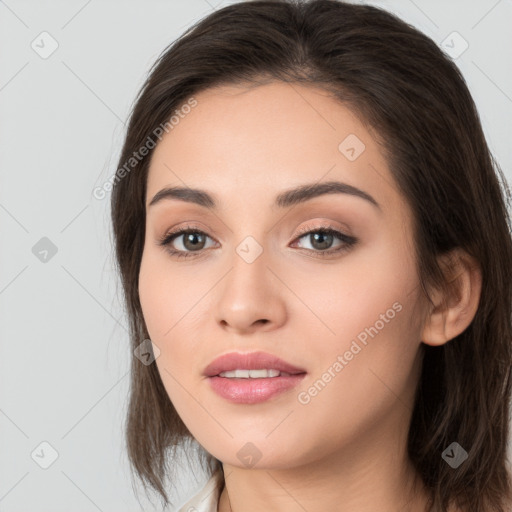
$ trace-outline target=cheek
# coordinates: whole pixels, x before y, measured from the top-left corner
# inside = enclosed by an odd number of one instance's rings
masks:
[[[420,324],[416,302],[418,298],[419,286],[414,262],[408,253],[399,254],[391,244],[376,251],[361,253],[347,264],[334,280],[332,271],[318,274],[314,278],[315,287],[311,287],[311,278],[300,293],[308,298],[308,305],[322,321],[323,325],[311,314],[298,327],[300,331],[310,333],[302,338],[309,339],[301,349],[302,353],[315,353],[309,385],[319,379],[317,388],[322,391],[313,399],[306,388],[305,402],[310,398],[317,404],[313,407],[327,407],[333,403],[343,404],[351,410],[358,408],[358,403],[366,403],[370,409],[390,397],[390,388],[400,393],[409,387],[411,372],[420,342]]]
[[[148,250],[144,253],[142,258],[138,282],[140,303],[144,319],[150,338],[160,349],[161,356],[157,359],[157,363],[164,366],[174,374],[186,373],[183,369],[187,367],[187,361],[193,360],[201,349],[201,340],[197,332],[204,332],[199,322],[204,322],[204,318],[208,318],[204,309],[206,301],[201,299],[213,285],[209,280],[197,279],[197,273],[192,270],[188,271],[176,271],[176,267],[170,268],[169,261],[165,254],[161,254],[157,251]]]
[[[323,300],[323,308],[318,310],[322,319],[335,334],[328,333],[314,340],[310,333],[310,342],[300,352],[315,354],[311,358],[311,374],[297,397],[296,415],[303,426],[302,434],[314,437],[315,428],[321,425],[326,438],[342,443],[377,424],[397,406],[399,415],[407,411],[405,404],[412,404],[415,379],[418,368],[414,366],[419,346],[419,323],[415,320],[417,313],[415,306],[417,294],[411,284],[415,281],[408,273],[413,271],[413,267],[407,267],[403,263],[396,267],[392,264],[366,271],[354,272],[349,279],[353,282],[346,293],[338,289],[329,294],[331,301]],[[320,438],[312,451],[327,449]],[[340,278],[339,283],[348,281]]]
[[[157,265],[152,264],[150,256],[149,258],[145,252],[142,259],[138,282],[139,298],[144,319],[151,339],[155,341],[161,337],[164,333],[163,324],[163,312],[166,308],[166,298],[163,292],[162,285],[162,279],[159,278],[161,274]]]
[[[155,362],[170,400],[179,412],[187,405],[182,403],[187,394],[183,392],[182,385],[187,385],[187,379],[191,377],[185,370],[193,355],[193,347],[182,341],[191,338],[182,332],[185,324],[186,313],[190,308],[183,293],[177,294],[176,290],[180,290],[182,285],[180,278],[169,273],[164,260],[157,253],[145,252],[142,259],[139,276],[139,296],[143,315],[150,339],[159,349],[160,353]]]
[[[175,336],[179,319],[186,313],[183,309],[183,294],[177,294],[176,290],[180,290],[182,285],[176,277],[170,274],[161,256],[150,250],[144,252],[140,269],[138,285],[140,303],[144,319],[150,338],[160,349],[162,356],[164,356],[172,340]],[[180,300],[175,300],[178,295]]]
[[[140,302],[144,318],[149,332],[155,340],[164,341],[173,337],[176,323],[186,314],[187,309],[190,309],[188,297],[191,286],[189,282],[188,288],[182,277],[183,273],[171,272],[164,252],[150,248],[143,253],[139,275],[138,285]]]
[[[336,267],[327,265],[318,267],[313,275],[307,267],[297,276],[290,275],[287,282],[293,282],[293,289],[313,314],[301,315],[301,322],[315,324],[318,335],[326,342],[329,350],[333,349],[340,350],[359,335],[362,341],[371,335],[367,332],[376,324],[381,338],[384,332],[390,333],[401,324],[400,320],[414,314],[408,308],[416,296],[419,288],[414,261],[409,253],[397,250],[393,241],[382,241],[349,256]]]

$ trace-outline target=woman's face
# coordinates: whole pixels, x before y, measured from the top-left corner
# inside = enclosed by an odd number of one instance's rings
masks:
[[[320,89],[277,82],[251,89],[231,87],[211,89],[195,96],[197,103],[161,140],[154,151],[148,176],[146,235],[139,279],[140,301],[150,337],[161,353],[155,361],[169,397],[186,426],[201,445],[219,460],[237,466],[279,468],[296,466],[340,454],[371,454],[372,446],[405,439],[420,367],[419,351],[423,314],[413,249],[411,212],[395,185],[379,146],[355,115]],[[226,377],[209,378],[204,375],[205,368],[220,355],[233,352],[245,353],[267,352],[305,371],[302,376],[289,379],[292,387],[270,396],[237,394],[238,382],[245,388],[263,386],[263,380],[230,380]],[[200,190],[214,201],[200,204],[195,194],[163,197],[149,205],[160,190],[173,187]],[[337,181],[345,187],[322,194],[287,194],[292,188],[316,186]],[[211,384],[222,379],[233,399],[218,395]],[[188,229],[194,233],[177,235],[164,247],[158,242],[177,229]],[[325,228],[334,230],[340,234],[322,233]]]

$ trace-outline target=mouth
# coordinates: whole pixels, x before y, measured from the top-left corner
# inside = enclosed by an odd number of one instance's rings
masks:
[[[280,377],[288,377],[292,375],[297,375],[305,372],[300,372],[290,373],[282,371],[275,369],[255,369],[253,370],[239,369],[228,371],[224,371],[215,376],[227,378],[246,379],[262,379]]]
[[[292,375],[271,377],[248,378],[213,376],[208,378],[211,389],[219,396],[235,404],[255,404],[264,402],[284,392],[295,388],[306,375],[306,372]]]
[[[233,403],[244,404],[254,404],[262,402],[291,389],[298,385],[306,375],[306,371],[271,354],[260,352],[253,353],[232,353],[226,354],[216,359],[204,370],[203,375],[206,376],[212,390],[223,398]]]
[[[203,375],[207,377],[220,376],[224,376],[228,378],[256,378],[267,377],[274,378],[283,375],[283,376],[294,375],[307,372],[306,370],[281,359],[274,355],[264,352],[240,353],[236,352],[232,352],[223,355],[212,361],[203,371]],[[238,374],[233,374],[229,372],[238,372]],[[267,373],[260,373],[265,370]],[[274,373],[279,371],[279,374]]]

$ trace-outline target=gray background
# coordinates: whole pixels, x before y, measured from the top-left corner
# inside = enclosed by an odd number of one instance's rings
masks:
[[[131,1],[72,0],[44,2],[8,0],[0,3],[0,237],[0,313],[0,512],[31,511],[140,511],[131,485],[122,432],[127,402],[129,357],[126,319],[120,305],[120,294],[113,268],[108,210],[110,196],[98,201],[91,192],[114,173],[129,109],[151,65],[162,50],[194,22],[219,7],[234,2],[145,0]],[[470,45],[456,60],[466,79],[478,107],[489,145],[511,182],[512,158],[509,123],[512,112],[512,1],[506,0],[456,1],[398,0],[368,3],[388,8],[441,44],[454,30]],[[185,470],[176,503],[181,504],[204,484],[205,476],[199,470],[194,478]],[[51,50],[52,39],[39,35],[46,30],[59,45],[55,53],[43,59],[40,52]],[[51,462],[51,450],[39,445],[46,440],[58,453],[58,458],[45,470],[38,465]],[[461,52],[463,42],[454,38],[453,51]],[[146,511],[154,509],[141,493],[141,502]],[[57,252],[53,256],[43,236],[50,240]],[[46,263],[41,258],[47,248]]]

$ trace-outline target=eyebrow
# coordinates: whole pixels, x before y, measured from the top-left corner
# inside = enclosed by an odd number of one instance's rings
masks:
[[[284,191],[277,196],[275,202],[276,206],[282,208],[293,206],[323,195],[338,193],[355,196],[365,200],[381,211],[379,203],[368,193],[358,188],[348,184],[336,181],[330,181],[328,182],[301,185],[295,188]],[[174,199],[196,204],[207,208],[216,209],[218,204],[214,197],[206,191],[185,187],[168,187],[159,191],[152,199],[148,207],[155,205],[165,199]]]

